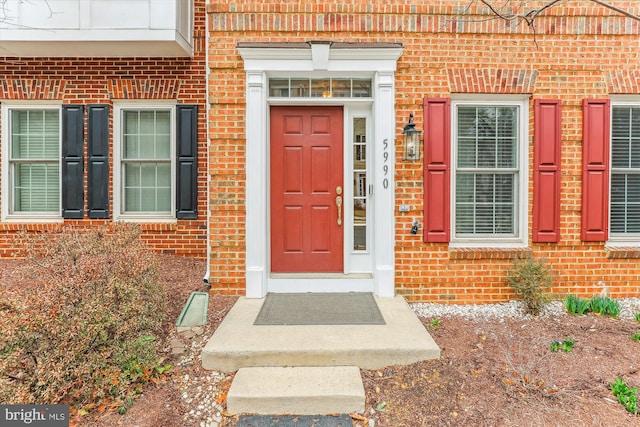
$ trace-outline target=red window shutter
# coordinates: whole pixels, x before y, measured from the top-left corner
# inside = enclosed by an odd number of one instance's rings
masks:
[[[424,150],[425,154],[424,167],[424,242],[448,242],[450,234],[450,100],[446,98],[424,98]]]
[[[581,237],[583,241],[606,241],[608,233],[608,202],[609,180],[609,152],[610,130],[610,99],[584,99],[583,104],[583,147],[582,160],[583,164],[582,171],[582,212]]]
[[[558,242],[560,237],[560,191],[561,185],[560,181],[561,155],[561,100],[549,100],[535,99],[534,104],[535,123],[534,136],[534,169],[533,228],[533,242]]]

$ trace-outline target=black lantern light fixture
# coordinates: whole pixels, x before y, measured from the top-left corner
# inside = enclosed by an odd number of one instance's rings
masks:
[[[403,161],[416,161],[420,160],[420,135],[422,131],[415,129],[415,124],[413,121],[413,115],[411,112],[408,123],[404,126],[403,131],[404,138],[403,155]]]

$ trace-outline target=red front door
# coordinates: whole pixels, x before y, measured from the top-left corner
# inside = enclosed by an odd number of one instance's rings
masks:
[[[342,224],[344,220],[343,189],[343,107],[289,107],[273,106],[271,110],[270,153],[271,233],[271,272],[343,272],[343,235]]]

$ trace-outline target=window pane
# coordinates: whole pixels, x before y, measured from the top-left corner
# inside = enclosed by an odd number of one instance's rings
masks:
[[[140,145],[139,136],[136,134],[132,135],[123,135],[123,159],[140,159]]]
[[[291,79],[291,88],[290,97],[310,97],[310,79]]]
[[[269,95],[273,97],[289,97],[289,79],[269,79]]]
[[[142,210],[140,204],[140,193],[141,189],[138,187],[126,187],[124,192],[125,206],[125,211],[130,212],[138,212]]]
[[[164,188],[171,189],[171,178],[170,163],[158,163],[156,167],[157,169],[157,177],[158,175],[157,184],[159,187]]]
[[[138,111],[124,111],[123,116],[125,133],[123,137],[123,160],[127,161],[124,166],[123,204],[125,212],[156,212],[169,213],[171,208],[171,159],[172,155],[171,120],[171,112],[167,110],[142,110]],[[130,162],[131,159],[139,159],[139,162]]]
[[[331,86],[330,79],[312,79],[311,86],[311,97],[331,97]]]
[[[352,136],[353,158],[353,241],[353,250],[366,250],[367,219],[366,210],[367,196],[367,177],[366,173],[367,165],[367,152],[366,148],[367,134],[366,118],[353,118],[353,132]]]
[[[333,97],[351,97],[351,79],[332,79],[332,91]]]
[[[611,169],[610,224],[612,234],[640,233],[640,108],[634,107],[612,107],[612,116]]]
[[[142,135],[151,135],[155,134],[155,111],[141,111],[138,113],[139,119],[139,133]]]
[[[291,79],[283,78],[274,78],[269,80],[269,96],[274,97],[287,97],[291,98],[298,97],[340,97],[344,98],[348,97],[359,98],[372,96],[372,79],[331,79],[327,78],[321,79],[305,79],[295,78]]]
[[[171,144],[170,111],[125,111],[123,115],[125,133],[123,135],[123,159],[169,159],[171,156]]]
[[[372,89],[372,81],[369,79],[352,79],[352,97],[371,97]]]
[[[515,176],[511,174],[478,174],[458,173],[456,177],[456,233],[463,234],[513,234],[515,230],[515,205],[514,188]]]
[[[171,184],[170,163],[127,163],[125,166],[124,205],[127,212],[169,212],[171,204]]]
[[[136,163],[127,163],[125,166],[125,171],[124,175],[125,179],[125,187],[139,187],[141,184],[141,177],[140,164]]]
[[[155,188],[157,183],[156,164],[142,164],[140,167],[140,179],[141,187],[146,187]]]
[[[517,146],[517,107],[458,107],[458,128],[457,161],[458,167],[472,168],[476,167],[487,168],[514,168],[516,164]]]
[[[140,137],[140,152],[139,159],[156,159],[155,135],[149,134],[141,134]]]
[[[366,245],[366,227],[362,226],[355,226],[354,229],[354,250],[366,250],[367,246]]]
[[[617,168],[640,168],[640,108],[620,107],[614,107],[612,111],[612,167]]]
[[[495,139],[484,138],[480,138],[477,143],[477,167],[481,167],[492,168],[496,166],[496,143]]]
[[[11,159],[57,159],[59,156],[59,112],[56,110],[13,110],[11,113]]]
[[[11,193],[12,201],[10,209],[12,213],[58,213],[60,208],[59,156],[60,150],[59,110],[45,109],[17,110],[10,110],[10,180],[12,184]]]
[[[466,106],[457,106],[457,130],[456,153],[457,158],[455,208],[456,233],[460,235],[508,235],[513,236],[516,232],[516,181],[517,173],[513,171],[518,169],[517,151],[518,143],[518,120],[519,108],[515,106]],[[506,169],[510,169],[510,173],[504,173]]]
[[[13,195],[13,212],[49,212],[54,213],[59,212],[60,195],[59,182],[59,165],[55,163],[40,163],[36,164],[22,163],[17,163],[15,167]]]
[[[157,203],[156,210],[159,212],[169,212],[171,204],[170,189],[166,187],[162,187],[157,189]]]
[[[640,233],[640,174],[612,174],[611,181],[611,216],[610,220],[612,233]]]

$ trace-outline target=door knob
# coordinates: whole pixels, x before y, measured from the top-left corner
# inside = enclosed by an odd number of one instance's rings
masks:
[[[336,199],[336,204],[338,212],[337,225],[340,226],[342,225],[342,198],[341,196],[337,196]]]

